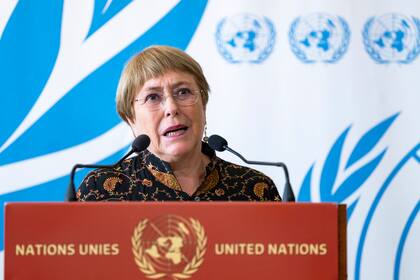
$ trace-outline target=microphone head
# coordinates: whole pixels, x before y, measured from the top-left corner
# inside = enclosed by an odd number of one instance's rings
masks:
[[[136,137],[132,144],[132,151],[138,153],[144,150],[148,147],[150,143],[150,139],[147,135],[143,134]]]
[[[226,146],[228,146],[228,144],[226,140],[222,137],[218,135],[211,135],[208,140],[208,143],[210,147],[214,150],[219,151],[221,152],[226,150]]]

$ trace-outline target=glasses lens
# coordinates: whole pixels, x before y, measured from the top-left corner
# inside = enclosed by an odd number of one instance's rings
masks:
[[[141,105],[142,105],[149,109],[150,110],[155,110],[159,109],[163,99],[164,99],[163,95],[162,95],[158,93],[148,93],[144,98],[139,100]]]
[[[182,87],[184,88],[179,88],[174,90],[172,94],[173,101],[180,106],[190,106],[196,104],[198,100],[200,94],[200,90],[192,90],[186,87]],[[167,101],[168,96],[164,96],[163,94],[157,93],[151,93],[142,98],[136,99],[136,101],[140,102],[140,105],[146,108],[151,111],[155,111],[160,109],[163,104]]]
[[[179,88],[174,91],[173,96],[176,102],[181,106],[188,106],[192,105],[196,103],[198,99],[198,96],[199,92],[198,91],[194,91],[188,88]]]

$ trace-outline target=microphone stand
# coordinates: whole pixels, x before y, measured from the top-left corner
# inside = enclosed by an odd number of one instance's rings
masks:
[[[282,167],[284,171],[285,175],[285,181],[286,181],[283,193],[283,201],[290,202],[295,202],[295,198],[290,182],[289,173],[287,167],[284,163],[280,162],[271,162],[255,161],[251,161],[246,159],[240,154],[232,149],[226,145],[223,145],[223,148],[236,155],[237,156],[246,163],[249,164],[258,165],[273,166]]]

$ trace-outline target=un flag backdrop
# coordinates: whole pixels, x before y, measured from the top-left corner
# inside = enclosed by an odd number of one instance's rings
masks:
[[[420,93],[418,78],[420,71],[420,5],[416,0],[333,1],[277,1],[167,0],[163,1],[129,0],[65,1],[1,0],[0,8],[0,202],[25,201],[63,201],[69,173],[74,163],[112,163],[126,152],[132,139],[128,126],[122,123],[115,112],[115,93],[119,76],[126,61],[147,46],[158,44],[174,46],[185,50],[200,62],[212,88],[207,109],[208,134],[218,133],[229,139],[230,144],[249,158],[260,160],[285,161],[289,166],[293,186],[299,201],[332,201],[348,204],[348,279],[418,279],[420,268],[417,264],[420,247],[420,224],[418,216],[420,205],[420,130],[419,115]],[[281,193],[284,180],[281,172],[273,168],[262,168],[264,172],[273,178]],[[79,183],[86,171],[80,171],[75,179]],[[234,157],[222,154],[225,159],[239,163]],[[3,231],[3,211],[0,216],[1,235]],[[0,238],[0,250],[3,257],[3,238]]]

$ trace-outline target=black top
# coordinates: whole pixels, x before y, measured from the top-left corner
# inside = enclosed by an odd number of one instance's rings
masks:
[[[207,144],[203,142],[202,152],[210,157],[211,161],[206,167],[204,180],[192,196],[183,191],[171,169],[170,165],[147,150],[132,158],[126,159],[117,169],[97,169],[89,173],[83,181],[77,192],[77,200],[82,201],[96,201],[100,200],[107,201],[122,201],[126,200],[139,201],[177,201],[181,200],[212,201],[281,201],[278,191],[271,179],[260,172],[250,168],[237,165],[218,158],[215,153]]]

